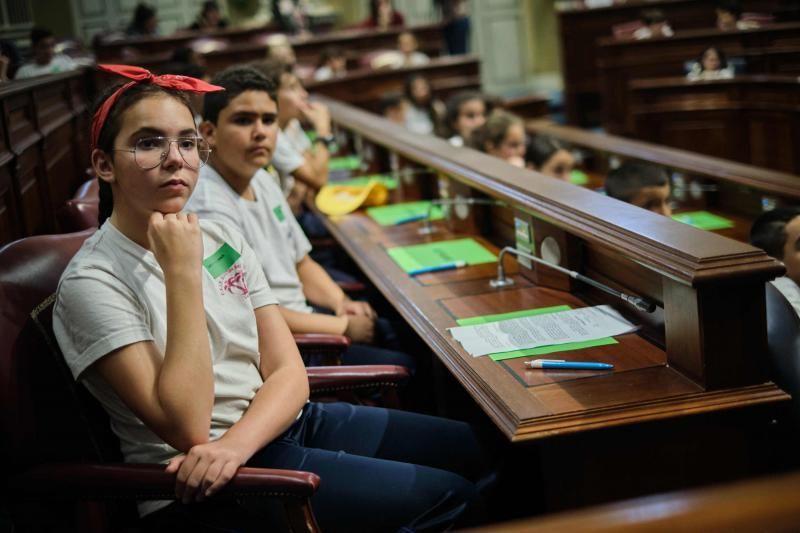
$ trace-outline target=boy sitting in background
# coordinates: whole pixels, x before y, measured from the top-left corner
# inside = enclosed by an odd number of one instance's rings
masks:
[[[214,150],[206,166],[202,167],[197,186],[186,208],[202,217],[229,223],[242,233],[257,255],[272,290],[280,305],[282,314],[293,333],[321,333],[345,335],[354,342],[343,357],[344,364],[396,364],[414,369],[414,359],[402,352],[365,345],[376,338],[386,343],[396,343],[391,325],[384,319],[379,319],[369,303],[350,300],[333,280],[309,255],[312,247],[292,214],[278,184],[264,169],[272,158],[278,133],[278,99],[275,86],[257,71],[247,67],[232,67],[216,75],[213,82],[225,88],[213,97],[204,99],[203,118],[199,131]],[[307,301],[327,311],[316,313]]]
[[[619,167],[611,171],[608,175],[605,182],[605,190],[608,196],[621,200],[665,216],[672,216],[672,210],[669,203],[671,191],[671,184],[667,172],[662,168],[636,161],[626,161]]]
[[[771,282],[787,299],[796,311],[800,315],[800,258],[800,207],[782,207],[761,214],[754,222],[750,232],[750,241],[752,245],[764,250],[768,255],[782,262],[786,268],[786,275],[776,279]]]

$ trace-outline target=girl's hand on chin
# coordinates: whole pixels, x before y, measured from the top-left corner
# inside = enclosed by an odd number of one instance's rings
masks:
[[[201,273],[203,247],[201,233],[198,218],[194,213],[186,213],[182,212],[163,214],[159,212],[155,212],[150,215],[147,233],[150,249],[161,267],[165,274]]]

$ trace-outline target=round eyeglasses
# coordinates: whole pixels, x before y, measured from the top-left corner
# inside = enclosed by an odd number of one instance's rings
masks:
[[[211,152],[209,144],[201,137],[184,137],[172,138],[159,136],[142,138],[138,140],[133,148],[125,149],[117,149],[113,150],[133,153],[136,164],[143,170],[150,170],[160,165],[167,157],[172,143],[176,143],[180,154],[186,165],[196,171],[207,162]]]

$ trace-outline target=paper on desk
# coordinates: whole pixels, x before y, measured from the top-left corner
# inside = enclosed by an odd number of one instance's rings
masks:
[[[451,335],[474,357],[488,354],[567,343],[588,341],[632,332],[637,328],[609,306],[603,305],[553,313],[522,317],[485,324],[450,328]]]
[[[386,250],[391,258],[406,272],[422,268],[432,267],[457,261],[463,261],[467,265],[473,265],[497,261],[497,256],[487,249],[479,242],[471,238],[458,239],[390,248]]]
[[[380,225],[387,226],[394,225],[400,220],[414,216],[427,216],[431,201],[416,201],[369,208],[367,210],[367,214]],[[439,220],[443,218],[443,212],[440,206],[434,206],[431,210],[431,220]]]
[[[338,157],[329,159],[328,168],[335,171],[340,170],[355,170],[360,168],[363,160],[358,156],[352,155],[348,156]]]

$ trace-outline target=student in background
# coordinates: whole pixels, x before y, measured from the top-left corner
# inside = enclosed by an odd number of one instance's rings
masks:
[[[406,123],[406,115],[407,103],[403,96],[399,93],[388,93],[382,97],[378,105],[378,113],[385,118],[405,127]]]
[[[347,59],[344,51],[341,47],[335,46],[326,46],[321,52],[317,66],[313,76],[314,80],[321,81],[343,77],[347,74]]]
[[[310,255],[311,245],[293,215],[281,190],[264,169],[272,159],[279,133],[281,97],[274,84],[257,71],[247,67],[232,67],[215,76],[212,81],[226,90],[205,97],[200,132],[213,149],[209,164],[201,169],[199,185],[186,207],[200,216],[229,223],[242,233],[252,248],[281,307],[281,313],[293,333],[317,333],[345,335],[355,343],[344,353],[343,364],[397,364],[414,369],[414,359],[404,353],[371,345],[373,341],[393,343],[397,339],[386,339],[387,328],[368,303],[351,300]]]
[[[405,124],[408,129],[416,133],[425,134],[432,134],[440,130],[440,126],[445,112],[443,103],[433,97],[432,89],[429,81],[423,74],[413,74],[404,81],[404,95],[408,103],[406,110]]]
[[[201,11],[196,20],[189,29],[197,31],[211,31],[223,29],[227,27],[228,23],[222,16],[219,6],[215,0],[208,0],[203,2]]]
[[[483,125],[486,119],[487,109],[485,98],[481,93],[470,91],[462,91],[449,98],[446,105],[443,133],[450,144],[458,147],[463,146],[475,129]]]
[[[250,503],[221,501],[213,497],[242,466],[313,471],[325,481],[310,499],[323,531],[410,531],[426,526],[437,532],[466,526],[481,502],[478,490],[484,456],[475,434],[467,424],[413,413],[338,403],[310,403],[306,370],[257,259],[241,235],[228,225],[202,220],[184,211],[207,153],[195,129],[190,108],[170,80],[149,77],[124,88],[120,84],[104,94],[93,121],[91,162],[101,184],[101,214],[108,218],[73,257],[60,280],[53,316],[53,329],[70,371],[106,409],[126,462],[161,464],[174,476],[177,501],[141,501],[142,531],[275,531],[282,525],[270,513],[272,499],[255,500]],[[256,111],[253,124],[230,127],[257,130],[260,145],[265,119],[276,114],[273,106]],[[183,79],[178,87],[201,89],[195,80]],[[237,136],[249,146],[254,137]],[[267,150],[248,154],[263,159]]]
[[[783,263],[786,268],[786,274],[770,282],[786,297],[799,316],[800,314],[800,262],[800,206],[778,208],[761,214],[754,222],[750,232],[750,241],[752,245],[764,250],[767,254]]]
[[[758,28],[773,21],[774,17],[770,14],[754,13],[743,13],[740,0],[718,0],[716,11],[716,24],[718,29],[723,30],[744,30]]]
[[[663,168],[637,161],[627,161],[609,173],[605,182],[605,190],[608,196],[615,198],[665,216],[672,216],[672,210],[670,205],[671,185],[668,174]]]
[[[375,69],[388,68],[400,68],[418,66],[424,65],[430,63],[430,58],[425,54],[418,50],[419,46],[417,38],[410,32],[403,32],[398,35],[397,44],[397,49],[379,53],[372,58],[370,62],[370,66]]]
[[[528,139],[525,152],[525,159],[526,167],[552,177],[565,181],[569,181],[570,174],[574,168],[575,164],[575,160],[571,153],[567,150],[556,140],[546,136],[540,136],[538,135]]]
[[[77,63],[67,56],[62,54],[55,54],[55,38],[51,30],[35,27],[31,30],[30,37],[32,48],[32,60],[21,66],[16,72],[15,79],[24,79],[39,76],[53,74],[70,71],[78,68]]]
[[[130,36],[153,36],[157,34],[158,21],[156,8],[145,3],[138,3],[135,9],[132,20],[126,30],[126,34]]]
[[[729,79],[734,77],[734,72],[733,67],[728,64],[725,54],[719,49],[715,47],[710,47],[704,50],[704,51],[693,65],[686,77],[690,80],[723,79]]]
[[[642,11],[641,20],[642,26],[633,32],[633,38],[641,40],[656,37],[672,37],[675,33],[666,19],[662,11],[658,9],[648,9]]]
[[[405,26],[404,16],[399,12],[394,9],[393,4],[391,0],[370,0],[370,16],[359,23],[356,27],[368,29],[380,29],[385,30],[391,27]]]
[[[521,167],[525,166],[524,160],[526,137],[522,120],[516,115],[497,109],[490,114],[483,125],[472,132],[469,146],[504,160],[511,164]]]

